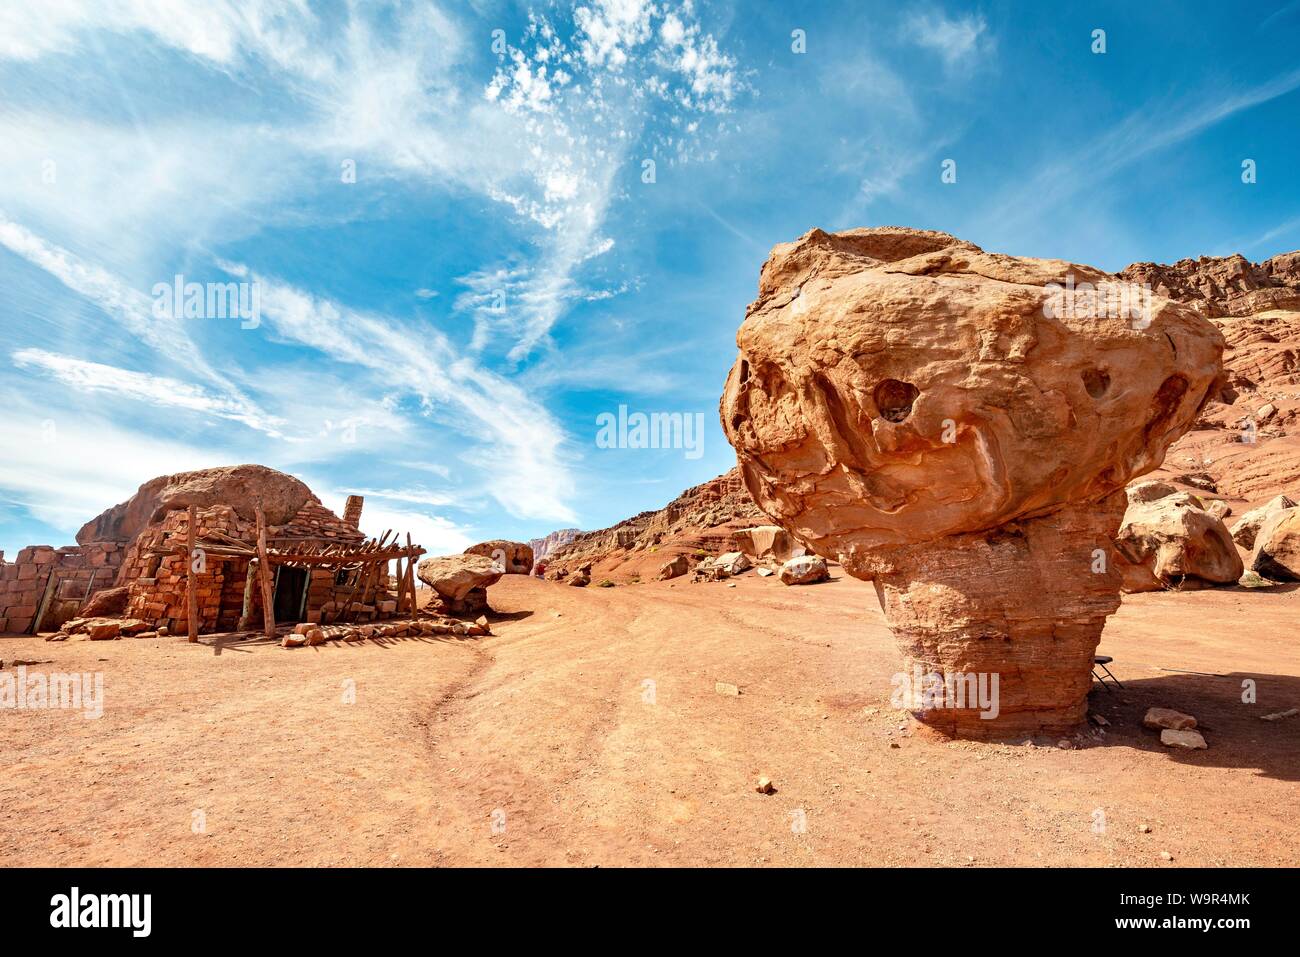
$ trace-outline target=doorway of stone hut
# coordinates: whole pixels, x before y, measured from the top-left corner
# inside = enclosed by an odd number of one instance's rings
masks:
[[[307,569],[277,565],[273,604],[275,620],[279,622],[301,622],[305,616],[309,577]]]

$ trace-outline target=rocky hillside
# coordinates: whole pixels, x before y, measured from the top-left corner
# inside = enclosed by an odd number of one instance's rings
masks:
[[[1252,263],[1240,254],[1224,257],[1201,257],[1197,259],[1185,259],[1170,265],[1146,262],[1131,264],[1118,274],[1127,281],[1150,285],[1156,294],[1200,306],[1209,318],[1248,316],[1273,309],[1300,309],[1300,250],[1279,255],[1260,263]]]
[[[609,528],[580,534],[548,557],[548,577],[560,569],[570,571],[587,564],[592,564],[592,579],[626,580],[637,577],[649,580],[654,577],[660,566],[676,555],[716,554],[730,550],[732,531],[769,521],[752,501],[736,468],[723,475],[685,491],[662,509],[640,513]]]
[[[1300,491],[1300,255],[1300,251],[1279,255],[1260,263],[1251,263],[1240,255],[1182,260],[1171,265],[1137,262],[1118,274],[1129,281],[1150,283],[1155,292],[1184,300],[1198,307],[1219,326],[1225,338],[1225,383],[1217,400],[1206,407],[1197,428],[1173,446],[1157,476],[1195,490],[1217,493],[1237,508],[1257,505],[1279,494]]]

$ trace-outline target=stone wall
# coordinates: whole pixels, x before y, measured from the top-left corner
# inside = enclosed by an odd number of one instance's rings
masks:
[[[128,587],[127,617],[140,619],[154,627],[165,626],[174,631],[186,631],[188,627],[187,598],[186,594],[188,570],[185,555],[151,555],[154,550],[166,551],[187,542],[188,512],[175,510],[167,513],[163,520],[145,529],[131,546],[118,581]],[[207,557],[204,571],[196,575],[196,592],[201,633],[217,630],[227,578],[231,576],[233,562]],[[219,531],[241,540],[255,536],[250,523],[240,519],[230,507],[220,505],[197,511],[196,538],[204,539]],[[242,567],[237,575],[242,599]]]
[[[115,542],[92,542],[84,545],[56,548],[46,545],[34,545],[21,549],[13,562],[0,562],[0,633],[28,633],[43,604],[47,607],[43,628],[54,631],[61,622],[53,622],[60,608],[68,607],[99,591],[112,586],[123,558],[123,550]]]

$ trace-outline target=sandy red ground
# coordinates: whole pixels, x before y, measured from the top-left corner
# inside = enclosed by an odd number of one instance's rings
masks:
[[[104,672],[106,707],[98,721],[64,711],[0,711],[6,769],[0,777],[0,865],[826,865],[1296,865],[1300,859],[1295,797],[1300,773],[1300,717],[1269,724],[1257,716],[1300,705],[1300,591],[1223,590],[1130,596],[1106,630],[1101,651],[1112,655],[1124,692],[1093,691],[1094,708],[1111,721],[1105,732],[1065,751],[1046,738],[1031,745],[940,741],[912,733],[888,703],[897,657],[869,586],[851,579],[792,589],[749,573],[728,586],[662,583],[584,590],[510,575],[490,591],[497,614],[494,637],[399,639],[286,650],[260,641],[189,644],[178,638],[52,643],[30,637],[0,638],[0,659],[51,660],[32,669]],[[1150,704],[1182,709],[1199,717],[1209,751],[1171,753],[1140,722]],[[1242,679],[1257,681],[1258,704],[1241,703]],[[739,698],[716,693],[718,680],[741,686]],[[755,793],[758,776],[770,776],[777,793]],[[349,680],[356,687],[355,704],[342,700]]]

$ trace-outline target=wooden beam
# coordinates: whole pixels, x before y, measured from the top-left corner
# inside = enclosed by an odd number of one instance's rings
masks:
[[[404,605],[406,605],[405,586],[406,582],[406,565],[400,557],[397,561],[394,578],[396,583],[397,593],[397,611],[399,615],[403,610]],[[387,574],[386,566],[383,573]]]
[[[197,529],[197,511],[195,505],[189,505],[187,512],[187,547],[186,556],[187,580],[187,595],[186,600],[188,627],[188,641],[193,644],[198,642],[199,626],[197,595],[197,574],[194,567],[194,557]]]
[[[256,511],[257,533],[257,546],[259,562],[259,573],[263,603],[264,621],[264,634],[269,639],[274,638],[275,626],[273,599],[273,591],[267,549],[267,534],[264,513],[259,506]]]
[[[308,566],[332,566],[336,567],[361,562],[384,561],[404,557],[417,557],[425,552],[418,548],[409,553],[405,548],[392,547],[382,552],[350,553],[325,556],[296,553],[290,554],[271,552],[267,555],[271,564],[294,564]]]
[[[241,613],[237,627],[239,631],[247,630],[251,620],[257,561],[251,560],[247,563],[246,576]]]

